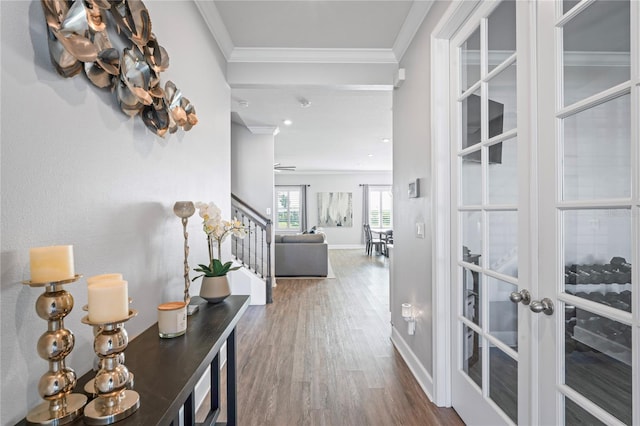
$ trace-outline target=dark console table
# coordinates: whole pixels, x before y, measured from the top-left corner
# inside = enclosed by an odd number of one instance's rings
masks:
[[[195,386],[210,365],[211,367],[211,409],[204,424],[208,425],[215,424],[220,411],[220,361],[218,353],[226,340],[227,343],[227,425],[237,425],[236,380],[236,351],[235,328],[239,320],[249,305],[249,296],[231,296],[217,304],[201,304],[198,312],[188,318],[187,331],[185,335],[171,339],[159,339],[157,322],[130,342],[125,352],[125,364],[134,375],[134,390],[140,394],[140,408],[130,416],[113,424],[118,425],[179,425],[179,410],[184,406],[184,425],[195,425]],[[91,371],[77,380],[76,392],[80,392],[86,382],[95,376],[95,372]],[[24,420],[20,424],[26,424]]]

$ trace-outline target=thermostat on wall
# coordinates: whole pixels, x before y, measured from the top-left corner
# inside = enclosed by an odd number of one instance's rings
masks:
[[[408,186],[408,194],[409,198],[415,198],[419,197],[419,179],[415,179],[415,180],[410,182]]]

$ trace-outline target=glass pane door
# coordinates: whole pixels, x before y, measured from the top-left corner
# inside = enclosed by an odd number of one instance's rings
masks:
[[[632,304],[632,268],[633,236],[631,188],[632,184],[630,50],[630,1],[596,1],[581,10],[561,25],[564,112],[559,117],[562,164],[561,198],[558,203],[561,231],[558,236],[562,248],[563,282],[559,283],[561,311],[564,315],[564,374],[559,383],[564,399],[564,419],[585,423],[598,412],[606,424],[616,420],[628,425],[632,424]],[[578,103],[581,108],[571,108]]]
[[[452,277],[457,277],[456,303],[454,321],[457,343],[452,394],[454,407],[466,422],[514,424],[519,420],[519,383],[518,306],[510,301],[510,293],[519,291],[519,241],[518,184],[521,174],[518,166],[519,140],[518,135],[517,92],[516,15],[517,1],[504,1],[500,3],[486,2],[466,26],[466,31],[451,43],[458,83],[453,91],[457,112],[455,121],[459,138],[452,152],[454,180],[457,184],[453,210],[457,213],[453,221],[457,238]]]
[[[547,318],[540,317],[539,327],[541,331],[540,358],[549,371],[541,373],[540,404],[558,406],[557,412],[541,411],[541,423],[566,424],[638,424],[637,409],[637,355],[633,343],[638,306],[634,286],[633,264],[638,260],[637,236],[638,232],[638,129],[637,92],[632,81],[632,66],[639,52],[631,50],[631,37],[637,37],[637,8],[634,15],[631,1],[597,0],[592,2],[562,2],[548,15],[549,21],[540,32],[555,26],[555,39],[538,45],[540,50],[555,51],[555,57],[543,54],[540,69],[551,69],[555,63],[555,88],[543,81],[540,85],[541,106],[555,104],[554,108],[540,107],[541,165],[555,165],[551,178],[541,178],[540,191],[541,245],[539,297],[550,297],[555,303],[555,314]],[[541,146],[554,139],[554,146]]]

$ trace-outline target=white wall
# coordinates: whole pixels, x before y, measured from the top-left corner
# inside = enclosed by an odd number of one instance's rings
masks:
[[[330,248],[339,248],[358,247],[363,245],[362,236],[363,231],[362,212],[362,184],[392,185],[392,176],[390,172],[341,174],[290,174],[284,172],[276,174],[275,181],[276,185],[298,185],[305,184],[310,185],[307,190],[308,228],[318,224],[318,192],[352,192],[353,211],[353,227],[323,227]]]
[[[433,372],[432,288],[432,236],[430,232],[432,197],[430,192],[431,176],[430,70],[430,33],[450,2],[439,1],[434,4],[400,63],[400,67],[406,69],[406,79],[403,85],[394,91],[393,118],[394,243],[392,290],[391,300],[396,302],[391,306],[392,320],[395,330],[407,344],[414,357],[430,376]],[[409,337],[406,325],[401,316],[401,305],[404,301],[410,303],[423,313],[417,318],[415,335]],[[407,185],[416,178],[420,178],[420,198],[408,198]],[[425,239],[417,238],[415,228],[417,222],[425,223]]]
[[[245,127],[236,123],[231,123],[231,188],[232,192],[263,215],[268,217],[267,208],[273,210],[274,194],[273,190],[274,182],[273,164],[274,160],[274,136],[270,134],[253,134]]]
[[[20,281],[30,279],[28,248],[66,243],[74,246],[76,271],[85,277],[78,282],[66,286],[75,299],[75,307],[64,324],[76,334],[76,345],[67,362],[80,376],[92,368],[92,328],[81,323],[82,308],[87,302],[86,277],[103,272],[121,272],[129,283],[129,291],[139,315],[126,324],[132,338],[156,321],[156,304],[180,297],[183,288],[182,267],[182,231],[180,221],[171,211],[175,200],[214,201],[228,213],[230,185],[230,95],[223,71],[226,66],[193,2],[175,1],[147,2],[156,36],[171,56],[171,66],[162,76],[163,82],[170,78],[194,104],[200,121],[190,132],[180,132],[162,139],[149,132],[139,118],[130,119],[120,111],[112,93],[97,89],[81,75],[68,80],[58,76],[50,62],[41,2],[1,1],[0,5],[1,25],[1,203],[1,380],[2,384],[0,424],[14,424],[41,401],[37,391],[38,380],[49,366],[36,355],[36,341],[46,329],[46,322],[36,316],[34,305],[42,289],[23,286]],[[196,216],[189,223],[191,253],[190,263],[202,262],[206,255],[206,242]],[[191,293],[196,295],[200,285],[194,282]]]
[[[267,218],[273,218],[274,206],[274,174],[273,170],[274,158],[274,148],[275,140],[273,134],[254,134],[243,125],[231,122],[231,192]],[[244,282],[252,284],[254,289],[261,284],[263,280],[256,280],[246,275]],[[271,265],[271,271],[275,271],[275,246],[271,245],[270,253]],[[236,276],[231,279],[232,292],[239,291],[240,286],[232,281],[238,282],[240,278]],[[256,297],[256,293],[252,292],[252,304],[258,302],[263,295]],[[272,242],[274,232],[272,227]],[[259,293],[265,293],[262,288]],[[268,208],[271,213],[267,214]]]

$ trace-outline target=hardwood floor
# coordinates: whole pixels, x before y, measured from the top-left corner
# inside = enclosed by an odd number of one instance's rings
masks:
[[[237,327],[238,367],[238,425],[459,425],[463,424],[453,409],[439,408],[430,403],[390,341],[390,316],[388,303],[388,259],[380,256],[365,256],[363,250],[331,250],[330,257],[336,279],[280,280],[274,290],[274,303],[266,306],[251,306]]]

